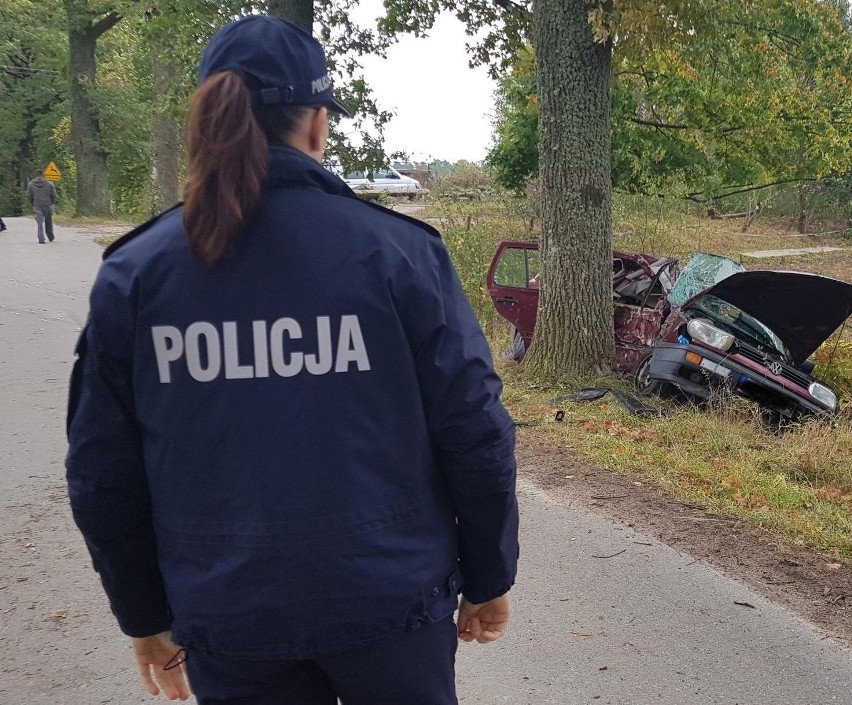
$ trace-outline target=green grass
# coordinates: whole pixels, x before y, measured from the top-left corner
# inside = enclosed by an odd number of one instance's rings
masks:
[[[96,216],[76,216],[72,215],[56,214],[53,221],[60,225],[71,227],[100,226],[107,226],[124,227],[130,229],[135,226],[128,223],[127,218],[115,218]]]
[[[650,403],[668,409],[670,415],[647,419],[628,414],[610,395],[596,402],[553,402],[572,388],[540,389],[525,382],[521,365],[506,363],[500,368],[506,385],[504,402],[521,426],[519,431],[529,442],[567,449],[593,464],[648,480],[683,501],[702,505],[715,512],[737,516],[777,532],[780,538],[852,557],[852,457],[847,450],[852,444],[852,414],[841,415],[834,423],[814,420],[778,434],[762,427],[757,407],[743,398],[718,399],[708,410],[679,405],[660,399],[649,399]],[[622,379],[585,380],[572,386],[625,386]],[[565,411],[561,423],[554,420],[556,409]]]

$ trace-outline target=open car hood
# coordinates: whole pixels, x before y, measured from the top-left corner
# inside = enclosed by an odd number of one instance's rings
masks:
[[[687,302],[684,307],[702,296],[711,294],[734,305],[767,326],[780,338],[791,354],[796,365],[801,365],[852,313],[852,284],[813,274],[776,271],[746,271],[731,275]]]

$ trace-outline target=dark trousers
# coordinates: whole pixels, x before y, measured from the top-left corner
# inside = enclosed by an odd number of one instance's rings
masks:
[[[342,705],[457,705],[454,662],[457,644],[457,633],[453,618],[449,617],[437,623],[424,625],[415,630],[399,633],[350,651],[305,661],[247,661],[190,650],[186,664],[190,681],[199,705],[336,705],[339,699]]]
[[[54,239],[54,235],[52,219],[52,209],[49,205],[44,207],[34,207],[34,213],[37,225],[37,236],[39,242],[44,242],[44,235],[46,230],[47,239],[52,242]]]

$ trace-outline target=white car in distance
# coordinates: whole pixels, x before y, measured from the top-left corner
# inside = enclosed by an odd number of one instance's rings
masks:
[[[411,195],[425,190],[416,179],[403,175],[390,166],[376,171],[372,175],[359,171],[346,173],[341,177],[348,186],[354,190],[362,190],[381,191],[391,193],[403,193]]]

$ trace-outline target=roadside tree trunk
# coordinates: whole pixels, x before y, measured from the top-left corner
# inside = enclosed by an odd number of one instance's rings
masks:
[[[313,0],[269,0],[267,5],[269,14],[279,16],[292,22],[312,34],[314,15],[314,5]]]
[[[86,2],[79,0],[63,0],[67,16],[69,48],[71,103],[71,138],[77,173],[76,215],[85,216],[105,216],[110,214],[110,203],[107,166],[107,152],[100,139],[100,126],[96,108],[91,96],[96,86],[96,47],[98,38],[122,19],[118,13],[109,12],[96,21]]]
[[[181,199],[179,181],[181,153],[180,127],[169,110],[168,92],[175,79],[175,71],[173,66],[163,63],[156,45],[152,43],[151,48],[153,79],[152,156],[152,192],[151,213],[155,215],[175,205]]]
[[[539,87],[539,144],[542,230],[540,247],[542,271],[537,325],[525,367],[528,374],[547,383],[612,370],[614,359],[612,287],[612,207],[610,97],[611,44],[594,43],[587,16],[590,5],[584,0],[541,0],[535,3],[534,20]]]

